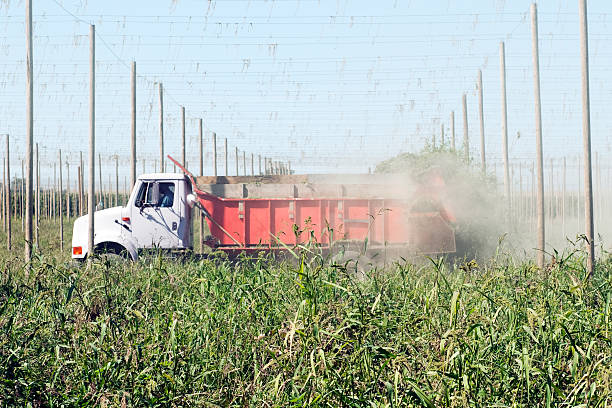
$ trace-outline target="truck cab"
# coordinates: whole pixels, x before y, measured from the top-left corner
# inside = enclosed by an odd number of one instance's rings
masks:
[[[191,194],[191,184],[183,174],[165,173],[142,174],[137,180],[126,205],[101,210],[94,212],[94,252],[118,254],[136,260],[142,251],[150,249],[172,250],[172,251],[192,249],[191,218],[191,207],[187,196]],[[83,260],[91,253],[88,247],[88,215],[86,214],[75,221],[73,229],[72,246],[72,259]]]

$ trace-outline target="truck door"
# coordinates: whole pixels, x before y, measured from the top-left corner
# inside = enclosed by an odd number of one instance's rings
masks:
[[[181,219],[180,210],[180,201],[178,196],[177,181],[173,180],[164,180],[162,181],[143,181],[141,185],[135,200],[131,218],[132,236],[137,242],[139,248],[176,248],[179,243],[178,231]]]

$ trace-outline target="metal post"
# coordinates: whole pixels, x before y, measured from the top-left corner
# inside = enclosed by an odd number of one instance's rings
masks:
[[[159,139],[160,159],[160,163],[159,172],[165,172],[164,159],[164,138],[163,115],[163,86],[161,82],[159,84],[159,109],[160,107],[159,114]]]
[[[247,174],[246,156],[246,154],[243,150],[243,175],[246,176]]]
[[[131,136],[131,156],[130,165],[131,187],[132,189],[134,187],[136,180],[136,167],[137,163],[136,156],[136,62],[132,60],[131,69]]]
[[[33,108],[33,58],[32,35],[32,0],[26,0],[26,101],[26,180],[25,193],[26,197],[25,206],[25,236],[24,255],[26,266],[25,273],[27,277],[31,268],[30,261],[31,261],[33,237],[33,225],[32,221],[33,207]]]
[[[90,121],[89,144],[89,169],[88,192],[89,197],[88,204],[88,253],[93,256],[94,250],[94,238],[95,186],[95,25],[90,25],[90,106]]]
[[[482,76],[482,72],[480,69],[478,72],[478,89],[479,111],[480,135],[480,148],[481,162],[482,170],[483,174],[486,174],[486,166],[485,143],[484,125],[483,102],[483,91]]]
[[[594,232],[593,209],[592,175],[591,152],[590,104],[589,78],[588,41],[587,8],[586,0],[579,0],[580,38],[581,62],[582,83],[583,129],[584,160],[585,164],[584,178],[585,186],[585,225],[588,249],[587,268],[588,278],[591,279],[593,275],[595,262],[594,249]]]
[[[469,164],[470,157],[469,146],[468,124],[467,107],[467,97],[465,92],[462,97],[463,119],[463,123],[464,141],[463,145],[464,149],[464,156],[465,162]]]
[[[70,175],[70,166],[68,161],[66,161],[66,165],[67,169],[66,171],[67,175],[67,179],[66,198],[66,215],[68,219],[71,217],[71,199],[70,192],[71,194]]]
[[[254,170],[254,155],[255,154],[251,153],[251,176],[254,176],[255,175]]]
[[[442,124],[440,125],[441,137],[441,147],[444,148],[445,143],[444,128],[444,124]]]
[[[541,101],[540,92],[539,58],[538,41],[537,12],[536,4],[532,2],[531,9],[532,54],[534,73],[535,107],[536,143],[537,167],[537,230],[537,265],[542,269],[544,268],[545,256],[545,231],[544,198],[543,152],[542,143]]]
[[[258,165],[259,175],[262,175],[262,168],[261,164],[262,164],[261,156],[259,153],[258,158]]]

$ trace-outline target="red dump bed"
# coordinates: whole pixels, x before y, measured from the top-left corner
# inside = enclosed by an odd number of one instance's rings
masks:
[[[454,219],[443,207],[439,198],[444,186],[442,179],[435,171],[418,181],[411,180],[405,175],[330,175],[227,177],[194,177],[185,170],[192,183],[194,193],[207,214],[207,221],[213,240],[210,244],[219,249],[233,250],[263,248],[275,249],[313,241],[326,248],[333,241],[367,241],[370,248],[378,246],[396,246],[405,247],[416,253],[449,253],[455,251],[454,231],[449,223]]]

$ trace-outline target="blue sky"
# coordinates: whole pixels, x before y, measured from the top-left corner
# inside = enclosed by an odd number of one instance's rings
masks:
[[[210,131],[215,131],[221,142],[227,136],[230,147],[291,162],[298,172],[365,172],[379,161],[404,151],[416,151],[444,124],[448,136],[450,111],[455,111],[456,140],[462,140],[461,95],[467,93],[472,156],[478,157],[479,140],[476,85],[478,69],[483,71],[486,148],[491,163],[501,157],[499,58],[499,41],[506,41],[510,154],[515,163],[529,163],[535,152],[529,1],[424,1],[420,0],[340,1],[309,0],[125,1],[96,1],[34,0],[35,139],[40,143],[43,169],[50,169],[61,146],[71,164],[77,164],[79,151],[87,152],[88,122],[88,22],[95,23],[97,31],[97,147],[107,171],[111,156],[117,154],[126,173],[129,156],[130,61],[137,61],[139,173],[144,165],[149,172],[158,156],[158,99],[156,82],[164,83],[166,152],[179,156],[180,148],[180,105],[187,110],[188,161],[196,171],[198,118],[204,118],[207,155],[206,172],[210,173]],[[581,136],[580,73],[577,1],[543,1],[538,4],[544,148],[546,158],[567,157],[571,167],[582,152]],[[25,75],[24,2],[5,0],[0,5],[0,133],[11,133],[13,157],[22,157],[25,146]],[[603,164],[607,161],[612,124],[608,110],[612,89],[606,77],[612,54],[609,25],[611,2],[589,0],[593,150],[599,152]],[[12,174],[20,174],[18,162]]]

